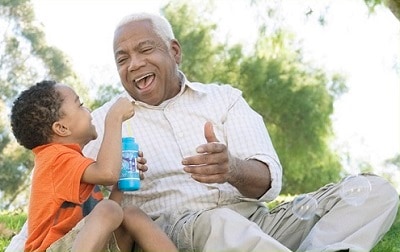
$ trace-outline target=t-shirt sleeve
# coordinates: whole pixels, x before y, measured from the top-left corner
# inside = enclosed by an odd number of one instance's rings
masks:
[[[82,183],[81,179],[85,170],[88,166],[94,162],[94,159],[87,158],[80,154],[76,152],[71,150],[64,153],[57,158],[52,170],[53,174],[53,181],[54,185],[55,193],[58,197],[66,201],[78,204],[82,204],[90,195],[94,187],[93,184]]]

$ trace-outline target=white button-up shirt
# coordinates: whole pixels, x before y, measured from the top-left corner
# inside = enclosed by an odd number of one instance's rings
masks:
[[[163,212],[189,209],[194,210],[208,209],[220,206],[233,204],[243,201],[271,201],[280,193],[282,176],[282,169],[261,116],[251,109],[242,96],[242,92],[228,85],[190,83],[181,72],[182,80],[181,90],[179,94],[157,106],[152,106],[136,100],[135,115],[123,124],[123,136],[133,136],[147,159],[148,170],[139,190],[134,192],[125,193],[124,203],[137,205],[148,214],[153,217],[157,217]],[[217,139],[226,145],[231,154],[241,159],[256,159],[265,163],[269,166],[272,181],[270,189],[260,199],[252,199],[244,198],[237,189],[228,183],[218,184],[208,184],[195,181],[184,171],[181,162],[184,157],[196,155],[196,147],[207,142],[204,136],[204,125],[208,121],[212,122]],[[96,158],[104,132],[104,119],[107,111],[119,96],[124,96],[133,100],[128,93],[124,92],[91,113],[99,136],[95,141],[91,141],[84,149],[84,154],[92,158]]]

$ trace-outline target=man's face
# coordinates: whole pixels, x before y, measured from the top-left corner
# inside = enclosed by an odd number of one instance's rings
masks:
[[[179,92],[180,88],[178,73],[178,64],[180,63],[181,51],[179,43],[175,40],[169,42],[168,47],[156,34],[153,30],[150,21],[133,21],[124,25],[117,30],[114,35],[114,55],[119,75],[122,83],[127,92],[135,99],[146,103],[150,105],[158,105],[164,101],[173,97]]]

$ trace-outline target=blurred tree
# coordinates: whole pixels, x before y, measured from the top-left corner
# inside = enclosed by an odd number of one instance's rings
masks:
[[[366,4],[372,12],[374,11],[375,7],[379,5],[383,5],[387,7],[400,22],[400,1],[398,0],[364,0]]]
[[[190,80],[205,82],[230,83],[240,88],[252,107],[261,114],[264,118],[279,156],[284,167],[284,193],[298,193],[312,190],[337,179],[342,169],[339,158],[329,147],[330,141],[333,136],[331,128],[332,124],[330,117],[333,112],[333,105],[334,99],[346,90],[344,78],[338,74],[328,77],[323,70],[303,61],[300,49],[295,48],[293,35],[279,29],[260,26],[259,38],[253,51],[245,55],[240,45],[229,46],[214,40],[213,33],[216,27],[206,15],[212,15],[212,11],[200,8],[208,8],[203,5],[191,6],[177,2],[168,4],[163,10],[165,15],[171,22],[176,36],[181,43],[183,50],[183,61],[181,68]],[[262,13],[273,13],[273,11],[265,11]]]
[[[400,169],[400,154],[395,155],[393,158],[391,158],[385,161],[385,165],[389,166],[390,165],[396,167],[399,171]]]
[[[385,166],[385,168],[382,175],[390,182],[395,185],[395,184],[399,184],[400,180],[399,182],[400,162],[400,154],[396,154],[395,156],[389,159],[385,160],[384,164]]]
[[[337,74],[329,76],[321,69],[317,68],[303,60],[301,50],[296,46],[293,35],[275,27],[277,22],[265,22],[275,25],[272,27],[260,26],[259,39],[251,52],[245,54],[242,45],[229,45],[215,40],[216,24],[211,22],[212,4],[185,4],[173,2],[163,8],[164,15],[169,19],[182,46],[184,56],[181,68],[190,80],[204,82],[231,83],[241,89],[252,107],[260,113],[264,118],[284,168],[284,193],[297,193],[312,190],[338,178],[341,167],[337,156],[329,147],[329,142],[332,136],[330,117],[333,111],[333,100],[346,90],[344,78]],[[4,90],[1,95],[2,111],[6,111],[16,94],[37,80],[51,78],[71,84],[83,96],[88,93],[75,75],[65,55],[55,48],[46,45],[43,33],[34,18],[34,14],[29,0],[0,0],[0,28],[5,31],[0,46],[0,87]],[[32,156],[11,141],[7,124],[0,124],[0,150],[2,154],[0,158],[0,168],[2,172],[0,183],[0,191],[4,194],[1,202],[3,207],[7,206],[19,190],[23,188],[32,166]],[[95,101],[88,106],[95,108],[108,100],[118,89],[111,86],[106,86],[101,88]],[[273,16],[273,9],[265,12]]]
[[[242,57],[241,45],[230,47],[225,44],[216,42],[214,39],[217,25],[211,22],[210,16],[212,13],[210,2],[208,5],[203,4],[199,5],[194,2],[190,5],[176,2],[166,5],[163,10],[165,15],[170,21],[176,36],[179,40],[183,51],[182,62],[180,67],[188,79],[207,83],[213,81],[223,82],[235,80],[238,76],[239,68],[238,62]]]
[[[116,87],[113,85],[103,85],[99,87],[96,92],[97,93],[96,96],[90,105],[90,109],[93,110],[99,107],[113,98],[113,97],[121,92],[122,92],[122,85],[120,85],[117,87]]]
[[[299,193],[313,190],[327,183],[337,180],[342,169],[338,155],[331,150],[329,146],[330,142],[333,138],[331,116],[333,112],[333,106],[334,98],[342,92],[344,84],[343,79],[338,75],[329,78],[324,71],[304,62],[300,50],[294,50],[290,43],[292,35],[280,30],[276,30],[274,35],[266,36],[261,36],[257,44],[255,54],[246,56],[241,65],[241,71],[240,86],[252,106],[264,117],[284,169],[284,193]]]
[[[1,32],[0,45],[0,87],[2,91],[0,94],[0,108],[1,112],[0,139],[0,192],[2,195],[0,203],[0,208],[7,208],[13,201],[21,191],[25,189],[28,185],[27,179],[33,166],[32,154],[16,143],[11,133],[8,116],[10,107],[17,94],[29,86],[44,79],[51,79],[71,85],[85,98],[88,93],[75,74],[67,58],[61,51],[54,47],[46,45],[45,35],[40,26],[36,21],[32,5],[29,0],[0,0],[0,28]]]

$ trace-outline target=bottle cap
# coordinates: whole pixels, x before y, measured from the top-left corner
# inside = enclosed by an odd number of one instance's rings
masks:
[[[122,150],[137,150],[137,152],[139,148],[137,143],[135,142],[135,138],[133,137],[123,137],[122,140]]]

